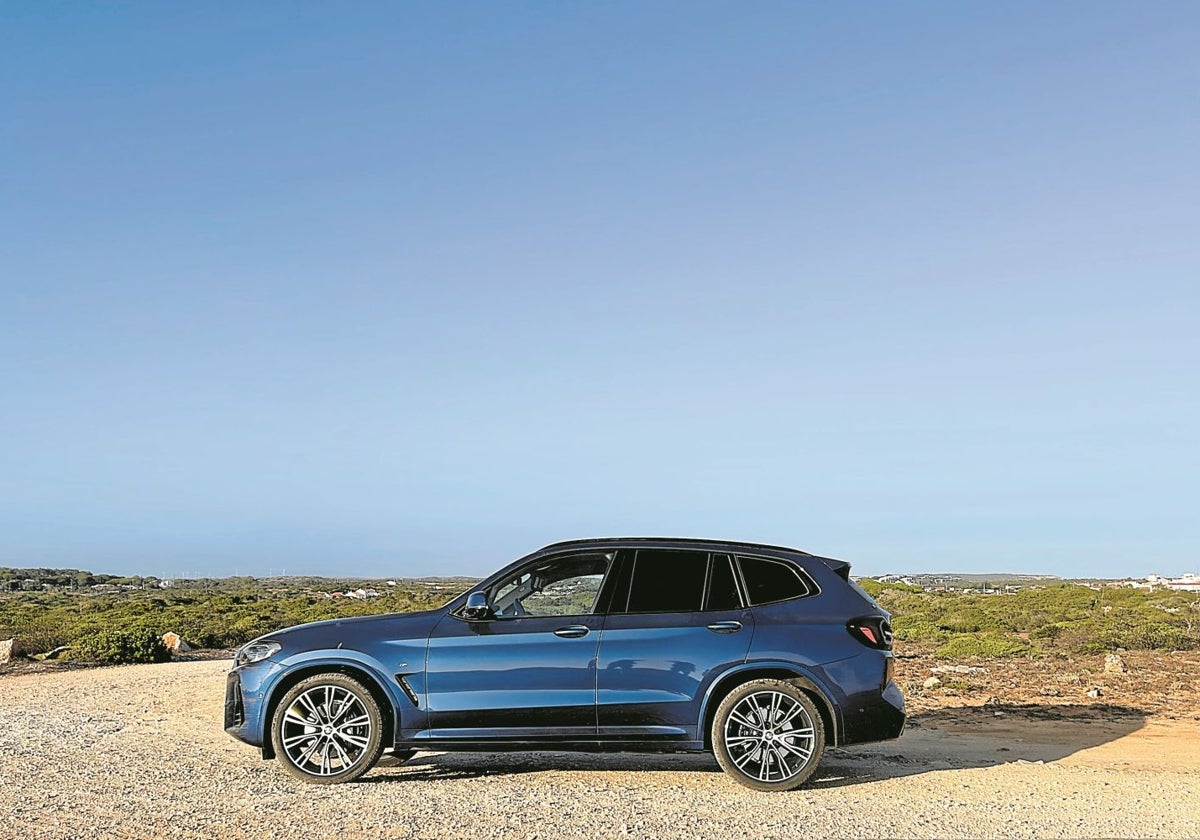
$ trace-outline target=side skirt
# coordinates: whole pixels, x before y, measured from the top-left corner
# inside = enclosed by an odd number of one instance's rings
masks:
[[[584,741],[516,740],[423,739],[408,739],[396,742],[396,749],[417,749],[423,751],[446,752],[574,752],[597,753],[703,753],[707,751],[702,741],[612,741],[588,740]]]

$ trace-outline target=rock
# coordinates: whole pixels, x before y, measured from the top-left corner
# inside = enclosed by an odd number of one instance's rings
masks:
[[[1045,696],[1060,696],[1061,693],[1059,689],[1055,687],[1048,686],[1041,689],[1041,694]]]
[[[1104,665],[1104,672],[1109,673],[1126,673],[1127,669],[1124,660],[1118,654],[1110,653],[1105,656]]]
[[[1060,684],[1081,684],[1081,677],[1077,674],[1062,674],[1055,677]]]
[[[174,654],[191,651],[191,647],[182,638],[179,634],[172,632],[168,632],[163,635],[162,639],[164,644]]]
[[[942,685],[942,681],[936,676],[931,676],[924,681],[923,686],[926,689],[936,689]]]
[[[1103,697],[1103,691],[1100,686],[1096,686],[1086,691],[1086,696],[1093,699]]]
[[[16,644],[16,639],[0,640],[0,665],[9,662],[13,657],[17,655],[14,649]]]

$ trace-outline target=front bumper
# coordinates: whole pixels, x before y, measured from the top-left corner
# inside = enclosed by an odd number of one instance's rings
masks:
[[[265,730],[264,717],[266,712],[267,688],[279,671],[283,670],[281,666],[269,660],[233,669],[227,675],[224,708],[224,729],[230,736],[253,746],[262,747]]]
[[[245,714],[244,701],[241,688],[240,676],[237,671],[231,671],[227,676],[227,680],[224,707],[224,729],[232,734],[241,728],[245,723]]]

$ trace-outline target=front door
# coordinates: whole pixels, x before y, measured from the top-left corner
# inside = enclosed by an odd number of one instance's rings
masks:
[[[500,741],[595,740],[596,658],[603,618],[597,611],[597,601],[613,559],[613,553],[588,552],[541,558],[492,586],[487,593],[493,614],[485,620],[471,621],[449,614],[433,630],[428,647],[426,687],[429,729],[417,737]]]

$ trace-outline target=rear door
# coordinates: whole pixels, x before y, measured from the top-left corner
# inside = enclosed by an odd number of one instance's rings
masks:
[[[753,619],[745,604],[730,556],[706,551],[666,549],[636,549],[622,552],[620,573],[599,646],[597,682],[597,720],[600,739],[623,741],[695,741],[704,738],[697,725],[702,699],[712,681],[729,667],[745,660],[753,632]]]

